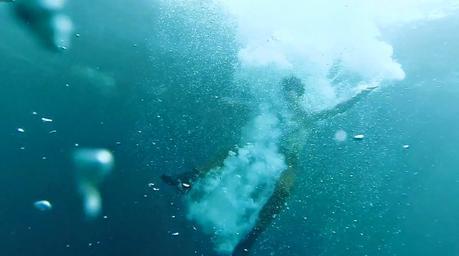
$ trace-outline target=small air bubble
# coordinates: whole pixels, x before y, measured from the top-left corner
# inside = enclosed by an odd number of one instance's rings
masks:
[[[42,211],[48,211],[52,209],[52,205],[49,201],[45,200],[42,200],[34,202],[34,207],[39,210]]]
[[[365,135],[361,134],[357,134],[359,135],[355,135],[353,138],[356,140],[363,140],[365,137]]]
[[[53,122],[53,120],[49,118],[42,117],[41,120],[44,122]]]

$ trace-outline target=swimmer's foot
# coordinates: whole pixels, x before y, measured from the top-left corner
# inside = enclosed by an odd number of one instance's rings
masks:
[[[200,172],[196,169],[193,168],[193,170],[189,172],[186,172],[176,176],[172,176],[168,175],[165,174],[161,175],[161,179],[168,185],[176,187],[179,191],[185,192],[191,189],[194,182],[199,176]]]
[[[364,90],[369,91],[371,91],[379,87],[378,85],[368,85],[368,87],[367,85],[365,89],[364,87]]]
[[[162,176],[161,174],[161,177],[162,181],[168,185],[172,186],[176,186],[180,184],[179,183],[178,180],[173,177],[172,176],[163,174]]]

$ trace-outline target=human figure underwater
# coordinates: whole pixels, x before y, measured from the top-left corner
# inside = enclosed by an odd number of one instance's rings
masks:
[[[272,194],[263,206],[258,214],[257,221],[253,227],[237,245],[233,250],[232,255],[247,255],[259,235],[266,230],[273,221],[275,216],[282,211],[294,185],[299,166],[300,155],[306,145],[308,132],[313,125],[317,122],[331,118],[339,114],[344,113],[350,109],[358,102],[376,88],[368,86],[346,101],[340,103],[333,108],[316,113],[306,113],[301,105],[301,101],[302,97],[305,93],[305,87],[301,80],[296,77],[292,76],[283,79],[281,83],[284,100],[290,113],[292,113],[295,124],[293,128],[289,129],[286,133],[282,135],[279,147],[279,151],[284,155],[287,168],[282,173],[278,181]],[[192,192],[193,184],[206,177],[215,166],[222,166],[224,161],[228,155],[225,155],[216,160],[209,168],[197,169],[179,175],[175,177],[164,175],[160,176],[164,182],[172,186],[185,193]]]

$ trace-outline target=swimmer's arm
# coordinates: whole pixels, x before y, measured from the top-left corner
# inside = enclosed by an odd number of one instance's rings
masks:
[[[313,121],[319,121],[328,119],[340,114],[344,113],[353,107],[356,103],[360,101],[369,94],[372,90],[376,88],[377,87],[369,87],[364,89],[360,92],[348,100],[344,102],[340,103],[333,108],[328,110],[325,110],[316,114],[312,116]]]

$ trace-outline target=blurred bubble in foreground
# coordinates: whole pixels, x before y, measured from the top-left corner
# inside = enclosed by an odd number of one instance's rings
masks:
[[[71,37],[73,30],[73,23],[69,16],[63,13],[66,0],[18,0],[13,2],[15,15],[17,19],[27,26],[45,45],[52,49],[67,49],[70,45]]]
[[[73,158],[75,169],[78,189],[82,197],[84,212],[87,218],[92,219],[96,218],[100,215],[102,207],[102,199],[99,190],[99,184],[102,183],[106,176],[110,174],[114,165],[114,158],[110,151],[103,149],[79,149],[73,152]]]
[[[49,201],[45,200],[40,200],[35,202],[33,203],[35,204],[33,204],[35,208],[41,211],[48,211],[52,209],[52,205]]]
[[[342,130],[338,130],[335,134],[334,139],[335,137],[335,140],[339,142],[343,142],[347,139],[347,135],[346,131]]]

